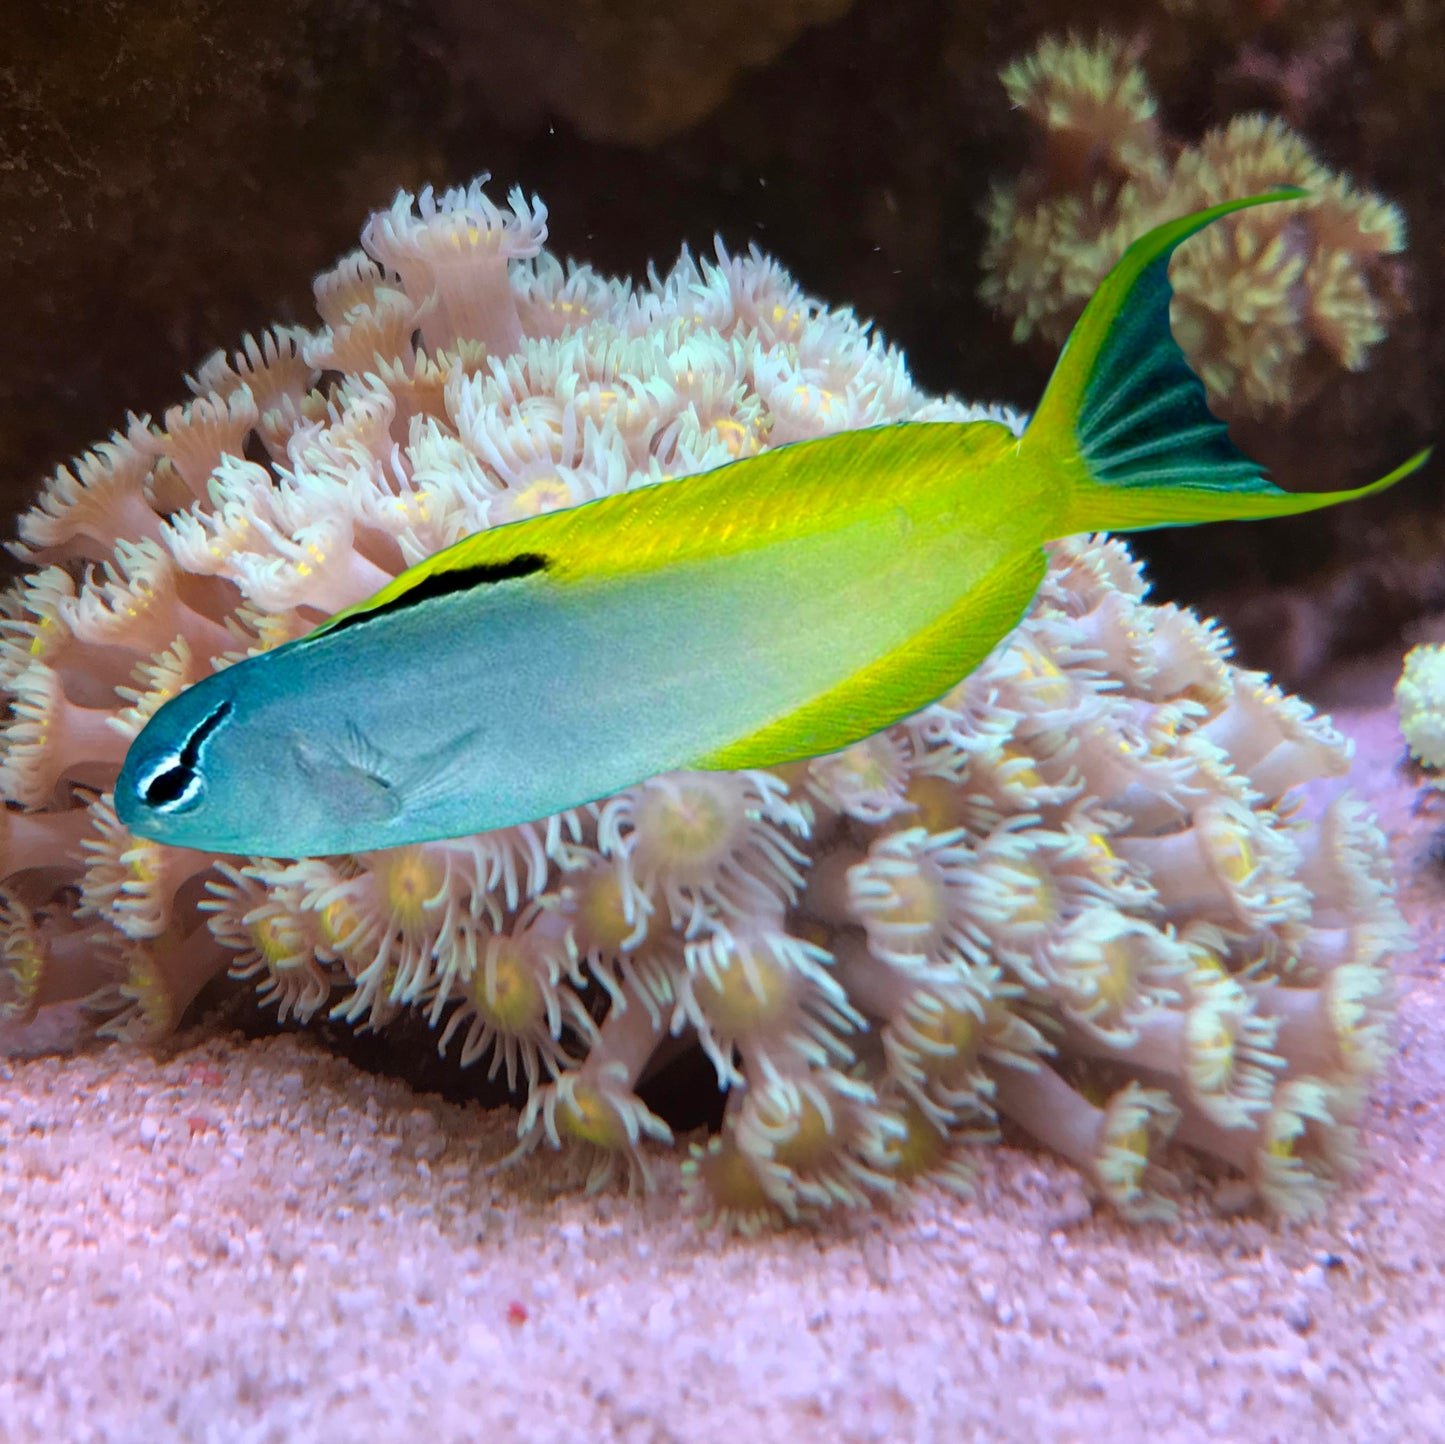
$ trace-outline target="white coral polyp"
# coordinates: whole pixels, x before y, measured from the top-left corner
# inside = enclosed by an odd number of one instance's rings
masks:
[[[511,260],[536,256],[546,238],[546,209],[535,197],[530,208],[519,188],[509,193],[509,210],[500,209],[484,194],[484,177],[464,188],[449,189],[438,196],[427,186],[415,200],[407,193],[400,194],[389,211],[375,215],[362,232],[362,245],[375,260],[398,275],[405,294],[419,301],[434,298],[436,303],[422,321],[423,340],[435,351],[455,346],[458,341],[475,340],[497,351],[514,350],[523,336],[508,269]]]
[[[743,1230],[869,1203],[921,1177],[964,1191],[1001,1114],[1059,1150],[1126,1213],[1167,1213],[1159,1146],[1170,1135],[1231,1165],[1277,1210],[1307,1212],[1351,1165],[1359,1097],[1388,1052],[1391,955],[1402,943],[1382,837],[1360,803],[1338,799],[1310,829],[1294,819],[1294,787],[1347,769],[1347,747],[1309,708],[1230,664],[1223,634],[1177,607],[1147,605],[1140,570],[1121,543],[1100,536],[1056,542],[1040,593],[1017,630],[940,702],[843,752],[767,772],[666,774],[575,812],[484,835],[347,858],[224,862],[130,839],[103,797],[130,740],[165,698],[227,663],[294,637],[469,532],[717,466],[769,446],[881,421],[1022,419],[917,393],[902,360],[847,311],[826,309],[757,252],[677,265],[637,286],[547,256],[541,204],[494,204],[480,183],[400,198],[366,226],[360,251],[317,280],[318,330],[276,329],[198,367],[189,400],[60,469],[20,526],[22,559],[47,562],[0,598],[0,677],[11,699],[0,733],[0,1013],[14,1037],[52,1008],[85,1008],[105,1034],[160,1037],[217,969],[251,979],[283,1018],[327,1015],[375,1029],[414,1009],[452,1059],[504,1078],[524,1095],[518,1150],[569,1145],[589,1151],[593,1186],[619,1175],[642,1187],[670,1129],[636,1092],[679,1049],[700,1047],[728,1098],[721,1132],[685,1165],[687,1206]]]

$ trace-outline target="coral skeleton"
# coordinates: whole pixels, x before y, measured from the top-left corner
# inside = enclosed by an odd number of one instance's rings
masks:
[[[927,709],[842,752],[766,772],[666,774],[574,812],[489,834],[330,859],[214,858],[129,837],[106,794],[130,740],[163,701],[210,671],[292,639],[437,549],[481,528],[705,470],[795,438],[910,417],[1022,419],[923,395],[902,360],[847,311],[826,309],[758,253],[681,259],[638,285],[548,256],[540,202],[493,203],[480,183],[396,200],[316,287],[318,328],[275,330],[197,368],[192,398],[57,470],[13,547],[31,566],[0,602],[0,786],[7,804],[0,883],[0,1020],[11,1045],[63,1008],[103,1035],[147,1043],[167,1034],[217,972],[249,980],[283,1020],[331,1016],[371,1030],[418,1011],[447,1059],[504,1079],[520,1100],[517,1150],[580,1149],[592,1188],[617,1178],[644,1189],[673,1133],[637,1091],[680,1048],[700,1048],[726,1097],[719,1131],[685,1150],[682,1196],[698,1216],[747,1231],[877,1203],[924,1179],[965,1192],[1004,1122],[1057,1150],[1131,1218],[1171,1212],[1170,1139],[1199,1151],[1284,1215],[1308,1213],[1352,1164],[1359,1101],[1389,1048],[1391,954],[1402,945],[1382,839],[1362,806],[1341,793],[1308,829],[1297,817],[1297,788],[1348,772],[1348,748],[1327,722],[1230,661],[1226,638],[1182,609],[1149,604],[1140,570],[1117,540],[1086,536],[1053,544],[1046,581],[1021,624],[975,672]],[[1083,142],[1103,129],[1135,183],[1163,184],[1151,104],[1141,81],[1097,56],[1073,73],[1035,63],[1012,80],[1027,110]]]
[[[1036,336],[1061,345],[1089,297],[1129,244],[1157,224],[1216,203],[1289,185],[1307,190],[1309,198],[1239,215],[1181,246],[1171,277],[1175,292],[1172,317],[1177,337],[1216,402],[1237,416],[1300,405],[1338,368],[1359,371],[1384,335],[1395,301],[1387,259],[1404,248],[1404,219],[1395,207],[1331,172],[1283,121],[1260,114],[1241,115],[1189,146],[1164,136],[1144,71],[1121,42],[1105,37],[1093,42],[1049,38],[1001,73],[1010,100],[1034,125],[1039,157],[1015,184],[997,187],[989,204],[983,297],[1012,319],[1016,340]]]

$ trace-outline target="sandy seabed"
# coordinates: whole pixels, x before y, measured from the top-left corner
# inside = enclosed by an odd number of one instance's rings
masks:
[[[1178,1224],[1135,1228],[1091,1204],[1077,1176],[1047,1156],[1002,1147],[989,1156],[973,1202],[927,1188],[890,1211],[752,1241],[706,1234],[678,1213],[676,1163],[660,1165],[661,1193],[644,1201],[579,1196],[577,1167],[546,1152],[501,1175],[484,1171],[512,1146],[514,1115],[449,1104],[361,1072],[302,1038],[195,1037],[162,1061],[124,1049],[0,1065],[0,1441],[97,1441],[632,1441],[1237,1440],[1445,1441],[1445,888],[1432,845],[1445,826],[1445,794],[1419,792],[1389,713],[1339,716],[1359,745],[1353,786],[1372,799],[1393,842],[1419,951],[1399,961],[1400,1051],[1366,1118],[1367,1169],[1317,1223],[1295,1227],[1220,1213],[1207,1185],[1188,1195]]]

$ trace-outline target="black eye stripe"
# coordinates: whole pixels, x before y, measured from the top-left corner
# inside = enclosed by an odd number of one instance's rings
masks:
[[[194,770],[200,761],[201,749],[205,742],[226,718],[231,714],[233,707],[229,700],[224,700],[195,727],[183,745],[178,757],[179,763],[188,770]]]
[[[152,774],[143,785],[142,792],[143,800],[150,806],[163,808],[177,804],[184,800],[189,789],[194,788],[197,780],[194,772],[181,764],[172,764]]]
[[[233,710],[232,703],[226,699],[195,726],[177,753],[160,760],[147,777],[138,781],[137,790],[143,802],[158,811],[173,811],[185,807],[199,798],[204,785],[198,770],[205,744]]]

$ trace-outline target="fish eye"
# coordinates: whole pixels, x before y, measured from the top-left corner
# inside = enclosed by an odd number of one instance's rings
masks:
[[[205,790],[204,778],[177,756],[170,756],[161,761],[148,775],[138,781],[137,792],[143,802],[153,810],[169,813],[189,810],[199,801]]]
[[[205,780],[199,768],[204,746],[233,711],[232,703],[228,700],[220,703],[193,728],[178,751],[163,756],[137,782],[137,793],[144,805],[166,814],[187,811],[199,803],[205,792]]]

